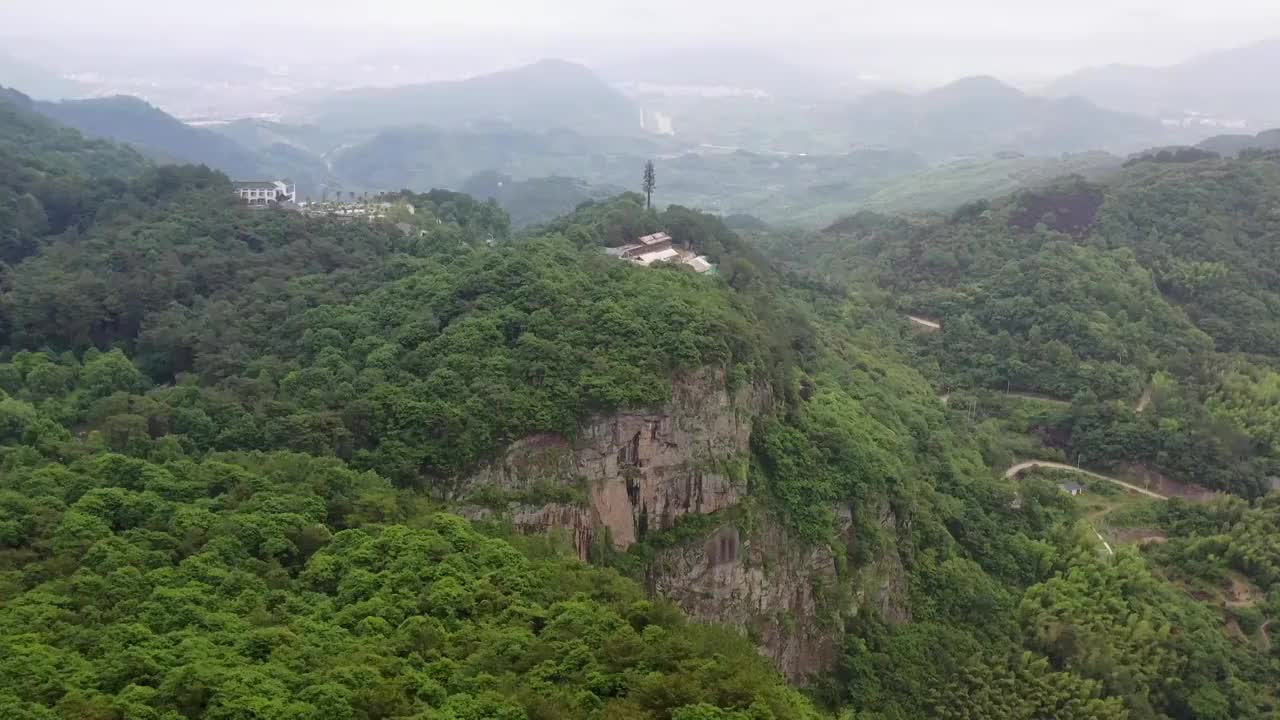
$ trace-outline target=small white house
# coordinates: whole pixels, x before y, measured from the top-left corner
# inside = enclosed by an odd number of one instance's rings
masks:
[[[234,181],[234,193],[249,205],[268,205],[283,202],[296,203],[296,185],[288,180],[277,180],[273,181]]]

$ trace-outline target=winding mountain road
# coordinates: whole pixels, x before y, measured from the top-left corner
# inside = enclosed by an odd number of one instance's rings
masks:
[[[1040,460],[1031,460],[1016,464],[1008,469],[1003,476],[1010,479],[1025,470],[1040,467],[1070,471],[1108,482],[1127,489],[1158,500],[1168,500],[1168,497],[1136,485],[1067,464]]]

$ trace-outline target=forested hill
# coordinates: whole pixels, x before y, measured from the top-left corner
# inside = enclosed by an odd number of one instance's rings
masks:
[[[76,131],[58,127],[30,110],[26,97],[0,90],[0,262],[13,263],[35,252],[44,237],[90,226],[99,207],[123,189],[125,179],[138,176],[147,166],[146,161],[132,149],[102,141],[87,140]]]
[[[1246,160],[1138,161],[1105,185],[1068,180],[1048,189],[967,205],[948,217],[890,218],[866,214],[845,219],[822,234],[780,249],[794,265],[836,283],[864,278],[893,293],[900,310],[940,321],[944,332],[926,340],[951,389],[982,387],[1044,394],[1079,405],[1052,436],[1072,454],[1106,467],[1116,463],[1145,462],[1192,481],[1253,495],[1265,491],[1280,459],[1269,392],[1280,356],[1280,257],[1274,252],[1280,233],[1280,162],[1257,156]],[[1144,390],[1156,398],[1151,408],[1135,409]]]
[[[4,153],[7,162],[20,164],[20,168],[6,168],[4,180],[12,186],[20,176],[31,177],[33,173],[71,175],[95,179],[132,176],[138,173],[146,163],[138,153],[113,143],[86,139],[77,131],[60,127],[35,112],[32,101],[20,93],[0,87],[0,152]]]
[[[736,631],[691,625],[670,605],[644,598],[638,584],[532,543],[521,550],[437,511],[425,486],[525,432],[569,429],[581,413],[658,399],[673,368],[720,363],[750,374],[769,372],[770,355],[751,307],[726,286],[678,269],[639,271],[602,257],[597,240],[612,226],[648,231],[682,222],[683,214],[647,215],[632,196],[559,234],[512,245],[506,217],[496,206],[447,192],[404,197],[417,208],[408,231],[390,222],[352,223],[244,208],[232,198],[227,177],[199,167],[145,168],[135,154],[61,130],[19,109],[3,116],[3,187],[21,190],[52,180],[82,209],[74,224],[22,225],[0,278],[0,716],[19,718],[689,718],[806,718],[818,715]],[[708,234],[699,251],[728,252]],[[133,163],[102,167],[109,152]],[[90,179],[109,170],[133,179]]]
[[[260,170],[260,163],[254,153],[231,139],[207,130],[192,127],[140,99],[126,96],[55,102],[40,102],[33,105],[34,110],[66,126],[75,128],[90,136],[126,143],[154,154],[159,161],[204,164],[238,178],[254,178]]]
[[[61,127],[72,128],[92,138],[127,144],[155,163],[188,163],[204,165],[239,179],[262,177],[287,177],[295,181],[305,194],[314,192],[323,184],[338,184],[323,160],[319,156],[296,145],[273,139],[250,147],[231,136],[191,126],[138,98],[126,96],[50,102],[32,100],[19,92],[0,88],[0,102],[15,105],[30,115],[40,115]]]
[[[653,211],[634,193],[586,205],[520,235],[497,205],[450,192],[398,193],[392,217],[370,223],[245,207],[233,199],[227,177],[201,167],[151,167],[96,183],[68,168],[68,192],[86,208],[72,225],[35,227],[6,259],[0,278],[0,717],[150,719],[715,720],[975,718],[1145,720],[1271,717],[1276,710],[1274,656],[1233,633],[1225,615],[1181,591],[1135,551],[1103,552],[1083,507],[1044,479],[1006,480],[986,434],[940,401],[909,335],[876,294],[776,271],[773,260],[712,216],[682,207]],[[682,517],[644,530],[630,547],[592,546],[590,567],[567,548],[559,527],[531,537],[518,533],[513,514],[582,510],[589,488],[576,476],[509,497],[493,486],[483,508],[450,505],[456,482],[522,439],[579,435],[586,421],[652,411],[674,400],[677,377],[714,368],[712,397],[755,390],[759,406],[717,407],[725,422],[749,432],[734,457],[694,459],[671,483],[692,488],[722,474],[738,501],[713,514],[691,504]],[[692,612],[780,569],[797,573],[753,625],[695,625],[644,581],[700,553],[724,530],[743,540],[738,565],[697,565],[673,599]],[[705,276],[677,264],[640,268],[600,252],[662,229],[718,266]],[[831,648],[802,695],[755,651],[766,632]],[[77,169],[103,147],[69,134],[62,166]],[[1274,552],[1260,543],[1253,575],[1265,582]],[[629,497],[633,467],[607,478]],[[50,125],[3,130],[43,139]],[[1008,207],[955,220],[990,223]],[[1173,308],[1169,328],[1196,333]]]

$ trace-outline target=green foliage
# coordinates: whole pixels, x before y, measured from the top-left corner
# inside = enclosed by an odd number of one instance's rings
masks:
[[[1230,257],[1196,255],[1153,270],[1138,250],[1107,246],[1089,233],[1111,209],[1109,191],[1080,183],[962,209],[945,223],[860,216],[832,232],[857,236],[857,246],[796,247],[786,258],[822,259],[821,272],[789,276],[714,217],[677,206],[653,213],[636,194],[593,203],[516,238],[498,206],[448,192],[404,193],[392,222],[351,223],[238,207],[224,177],[201,168],[160,168],[101,188],[93,212],[68,223],[22,197],[11,205],[26,238],[0,284],[0,713],[41,718],[607,718],[757,720],[816,716],[736,631],[692,624],[618,574],[578,564],[547,538],[487,538],[433,502],[590,504],[572,474],[513,493],[482,488],[461,499],[457,480],[512,441],[545,432],[572,438],[585,418],[669,403],[673,377],[697,373],[773,401],[753,411],[750,453],[725,468],[743,502],[719,514],[688,513],[620,555],[603,532],[592,558],[640,577],[693,556],[711,533],[733,522],[745,544],[742,566],[811,583],[771,614],[783,631],[839,654],[838,673],[814,681],[822,699],[857,718],[980,717],[1261,717],[1272,711],[1275,681],[1263,656],[1225,632],[1221,619],[1128,553],[1106,561],[1076,503],[1045,479],[1005,480],[990,465],[1020,449],[1007,433],[1030,429],[1099,463],[1142,456],[1179,469],[1212,462],[1217,485],[1259,488],[1272,442],[1270,365],[1244,357],[1222,362],[1191,305],[1169,301],[1168,285],[1201,294],[1236,276]],[[1192,508],[1179,503],[1164,508],[1171,541],[1159,550],[1216,579],[1241,571],[1266,588],[1276,583],[1271,505]],[[659,229],[720,265],[718,278],[676,267],[638,268],[600,252]],[[921,341],[905,333],[887,288],[906,309],[946,304],[942,337]],[[1009,386],[1074,395],[1074,401],[1025,401],[970,387],[942,403],[935,384]],[[1234,622],[1261,635],[1272,609],[1239,606]],[[679,181],[678,162],[664,161],[664,195]],[[1140,412],[1128,401],[1149,384],[1151,403]],[[975,415],[1010,413],[1005,425]]]
[[[959,677],[948,685],[935,699],[932,716],[945,720],[1032,720],[1051,717],[1066,720],[1125,720],[1131,716],[1119,698],[1101,698],[1101,685],[1069,673],[1055,672],[1046,658],[1036,658],[1030,653],[1024,653],[1007,661],[995,658],[976,658],[958,673]]]
[[[1280,269],[1268,249],[1280,231],[1270,210],[1280,197],[1280,169],[1265,159],[1203,161],[1134,164],[1100,186],[1076,178],[998,201],[971,203],[945,217],[887,218],[864,213],[842,221],[821,235],[796,238],[777,249],[790,265],[824,281],[870,284],[891,294],[887,299],[903,311],[940,321],[942,332],[922,335],[918,346],[936,362],[947,390],[991,389],[1004,392],[1041,394],[1074,403],[1071,412],[1047,419],[1034,428],[1052,447],[1100,468],[1138,462],[1181,479],[1250,496],[1260,494],[1278,462],[1269,412],[1274,359],[1279,356],[1273,277]],[[1258,353],[1267,357],[1230,355],[1226,352]]]
[[[1255,654],[1238,651],[1218,626],[1219,621],[1210,611],[1156,578],[1141,559],[1125,550],[1112,562],[1100,562],[1094,558],[1074,560],[1064,574],[1028,590],[1018,613],[1030,645],[1047,654],[1056,663],[1076,667],[1082,675],[1101,681],[1109,693],[1126,699],[1134,718],[1174,716],[1204,718],[1261,717],[1274,705],[1257,690],[1271,672],[1267,662]]]
[[[641,222],[663,224],[701,252],[712,253],[735,268],[728,278],[741,292],[676,268],[639,269],[603,257],[597,249],[609,231],[595,221],[632,210],[628,197],[565,220],[562,233],[589,245],[579,250],[554,231],[507,244],[508,219],[496,206],[453,193],[401,194],[429,221],[416,237],[388,224],[350,224],[277,212],[247,212],[224,197],[226,181],[203,171],[163,169],[165,184],[144,176],[132,191],[151,200],[128,217],[89,228],[89,242],[55,244],[23,263],[0,307],[15,346],[77,351],[123,345],[132,352],[145,378],[118,353],[102,355],[78,368],[23,369],[22,398],[61,402],[55,418],[89,425],[105,446],[146,455],[173,441],[187,451],[281,448],[342,457],[405,484],[443,483],[511,441],[542,431],[573,436],[581,417],[621,407],[646,408],[668,400],[672,373],[722,367],[733,383],[779,374],[803,347],[804,322],[770,320],[781,313],[765,297],[750,254],[717,220],[677,207]],[[144,396],[147,380],[166,385]]]
[[[280,717],[572,718],[635,717],[817,718],[803,698],[785,687],[744,638],[723,629],[689,625],[672,608],[643,600],[637,587],[614,574],[562,559],[533,561],[500,540],[483,537],[457,517],[429,513],[373,473],[356,473],[336,461],[284,454],[253,454],[153,464],[116,455],[96,455],[74,463],[24,466],[0,477],[0,575],[8,586],[0,620],[0,703],[28,717]]]
[[[1168,540],[1150,551],[1155,562],[1177,575],[1205,580],[1215,584],[1222,584],[1229,569],[1239,572],[1265,591],[1273,590],[1280,581],[1280,495],[1273,493],[1249,505],[1235,498],[1220,498],[1211,503],[1192,505],[1178,500],[1164,507],[1155,524],[1168,532]]]
[[[620,193],[621,189],[611,185],[593,186],[581,180],[562,176],[555,176],[518,180],[491,170],[478,173],[461,185],[461,191],[476,198],[493,199],[509,214],[512,225],[519,228],[546,223],[571,212],[585,202],[604,200]]]
[[[898,436],[839,389],[819,389],[805,405],[793,422],[767,424],[752,437],[757,456],[760,460],[771,494],[778,504],[778,511],[789,521],[799,537],[809,542],[822,542],[833,531],[833,508],[843,501],[880,496],[903,477],[902,447]]]

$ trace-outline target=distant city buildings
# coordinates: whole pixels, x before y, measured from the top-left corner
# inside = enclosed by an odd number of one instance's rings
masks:
[[[690,251],[675,247],[673,238],[665,231],[638,238],[636,242],[620,247],[604,249],[606,253],[645,267],[661,262],[676,262],[686,265],[699,274],[711,272],[715,267],[706,257],[697,255]]]
[[[251,206],[264,206],[287,202],[296,204],[296,186],[290,180],[274,180],[272,181],[235,181],[233,185],[235,194]]]

